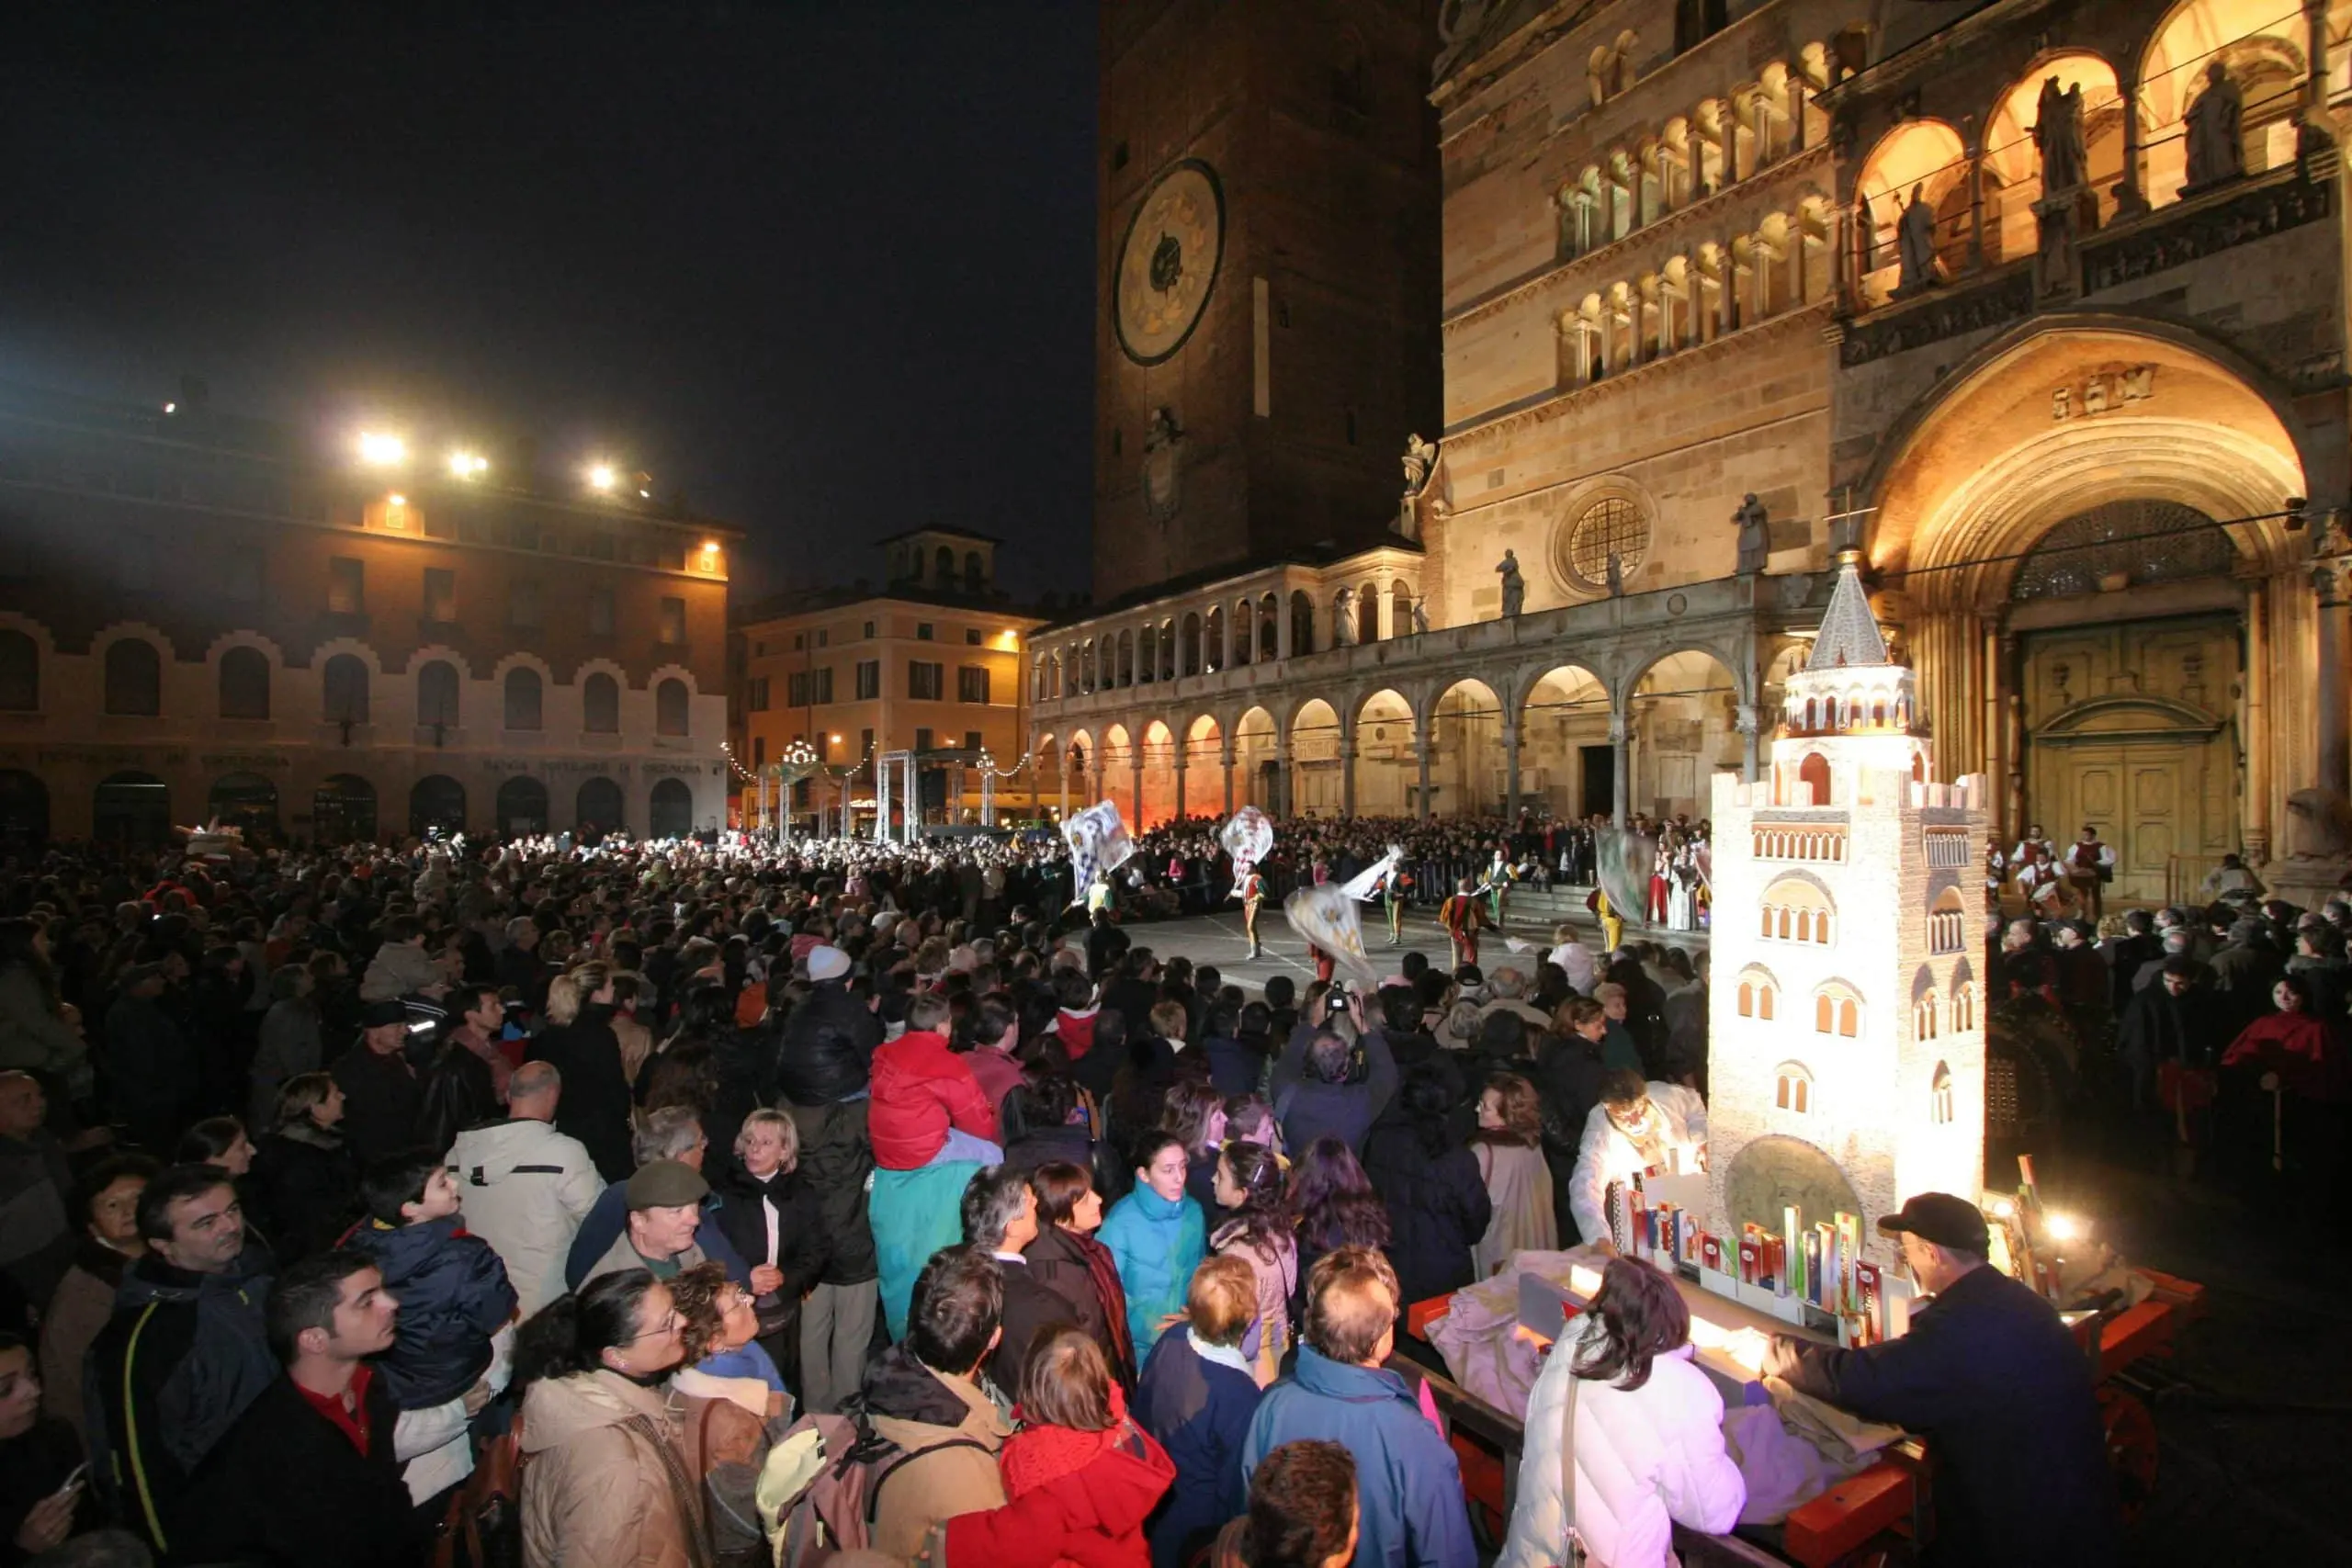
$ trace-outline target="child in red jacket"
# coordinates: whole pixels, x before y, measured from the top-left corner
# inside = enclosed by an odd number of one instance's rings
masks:
[[[1022,1381],[1017,1415],[1023,1424],[999,1454],[1008,1502],[1003,1507],[955,1517],[935,1529],[922,1561],[937,1568],[1151,1568],[1145,1521],[1174,1481],[1174,1465],[1163,1449],[1128,1418],[1124,1395],[1095,1341],[1079,1328],[1064,1327],[1032,1349]]]
[[[991,1165],[1001,1160],[996,1111],[964,1057],[951,1050],[945,1032],[952,1014],[947,998],[934,992],[915,997],[909,1005],[905,1034],[875,1049],[871,1063],[867,1129],[876,1164],[886,1170],[921,1169],[944,1156]]]

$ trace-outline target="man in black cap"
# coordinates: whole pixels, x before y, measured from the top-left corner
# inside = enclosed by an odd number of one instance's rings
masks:
[[[361,1036],[357,1046],[336,1058],[331,1071],[347,1100],[342,1132],[363,1168],[414,1144],[423,1103],[423,1085],[406,1054],[410,1019],[407,1009],[398,999],[367,1003],[360,1015]]]
[[[1880,1234],[1896,1238],[1912,1278],[1934,1302],[1915,1311],[1905,1336],[1871,1347],[1845,1350],[1776,1336],[1764,1368],[1804,1392],[1871,1420],[1895,1424],[1928,1438],[1933,1461],[1936,1534],[1928,1560],[1936,1563],[2098,1568],[2117,1561],[2116,1514],[2103,1435],[2086,1356],[2043,1298],[1988,1265],[1988,1227],[1974,1203],[1950,1194],[1926,1192],[1878,1221]]]
[[[706,1254],[695,1239],[702,1218],[701,1202],[710,1190],[707,1181],[695,1168],[676,1159],[654,1159],[641,1166],[628,1179],[625,1191],[627,1213],[624,1230],[605,1255],[589,1269],[582,1282],[605,1273],[644,1267],[664,1281],[706,1260]]]

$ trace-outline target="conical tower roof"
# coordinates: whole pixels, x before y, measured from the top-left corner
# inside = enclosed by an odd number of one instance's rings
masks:
[[[1848,551],[1841,555],[1838,577],[1806,666],[1807,672],[1888,665],[1891,660],[1885,640],[1871,609],[1858,573],[1859,552]]]

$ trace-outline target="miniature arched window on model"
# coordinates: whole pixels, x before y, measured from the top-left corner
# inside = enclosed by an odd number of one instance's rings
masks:
[[[1915,1038],[1924,1041],[1938,1039],[1941,1032],[1942,1011],[1939,996],[1931,990],[1915,1003]]]
[[[1966,919],[1962,897],[1956,886],[1947,886],[1935,897],[1928,918],[1929,952],[1938,955],[1962,952],[1966,944]]]
[[[1835,908],[1826,893],[1813,883],[1791,877],[1773,883],[1764,895],[1760,915],[1759,935],[1769,940],[1827,945],[1833,942]]]
[[[1802,761],[1798,774],[1798,783],[1811,787],[1810,805],[1816,807],[1826,807],[1834,803],[1831,769],[1827,758],[1817,751],[1808,753]],[[1832,699],[1832,724],[1834,728],[1835,699]]]
[[[1815,1025],[1817,1032],[1852,1038],[1860,1034],[1861,1017],[1859,997],[1841,982],[1829,982],[1815,992]]]
[[[1737,1016],[1769,1021],[1774,1020],[1776,1010],[1776,985],[1770,976],[1760,971],[1750,971],[1741,976],[1736,991]]]
[[[1775,1108],[1781,1111],[1808,1116],[1813,1111],[1815,1087],[1812,1074],[1801,1065],[1792,1062],[1781,1064],[1776,1070]]]
[[[1956,1032],[1964,1032],[1976,1028],[1976,1000],[1974,986],[1971,983],[1962,983],[1956,989],[1951,1016],[1951,1028]]]
[[[1951,1071],[1948,1065],[1939,1062],[1932,1074],[1930,1094],[1930,1120],[1934,1125],[1951,1124],[1955,1119],[1954,1096]]]

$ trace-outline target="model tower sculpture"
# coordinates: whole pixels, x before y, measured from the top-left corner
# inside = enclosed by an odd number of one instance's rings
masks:
[[[1894,1251],[1875,1237],[1875,1220],[1923,1190],[1977,1197],[1982,1182],[1984,1090],[1982,852],[1988,820],[1983,775],[1939,783],[1910,669],[1893,661],[1859,577],[1859,551],[1841,550],[1833,594],[1805,669],[1789,678],[1767,778],[1752,785],[1725,772],[1713,779],[1713,973],[1710,1062],[1710,1191],[1714,1226],[1733,1235],[1747,1222],[1781,1234],[1789,1206],[1808,1227],[1842,1212],[1861,1216],[1868,1254],[1891,1263]]]

